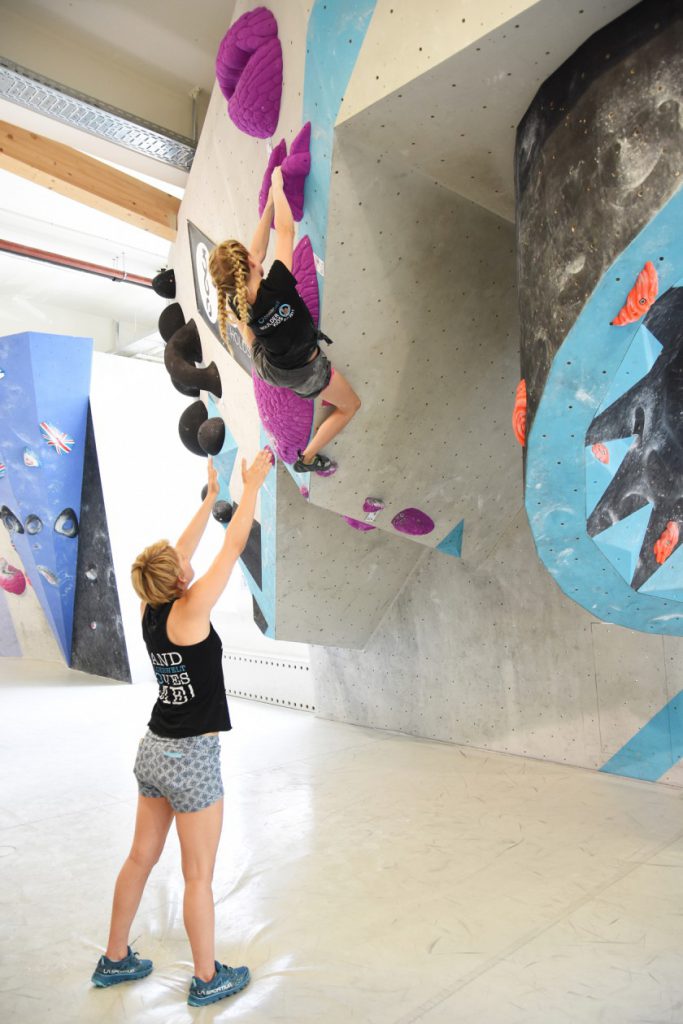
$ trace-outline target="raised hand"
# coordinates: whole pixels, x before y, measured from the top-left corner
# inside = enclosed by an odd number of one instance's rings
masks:
[[[259,452],[251,466],[247,468],[246,459],[242,459],[242,477],[244,485],[260,488],[274,463],[274,458],[270,449],[266,448]]]
[[[208,471],[208,484],[207,497],[211,498],[212,500],[216,498],[220,490],[220,486],[217,472],[213,465],[213,461],[210,456],[207,463]]]
[[[271,179],[271,188],[283,189],[283,178],[282,169],[280,164],[273,169]]]

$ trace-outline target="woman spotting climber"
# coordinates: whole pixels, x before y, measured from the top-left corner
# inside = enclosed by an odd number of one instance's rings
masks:
[[[159,686],[147,732],[140,742],[134,769],[139,791],[136,825],[131,850],[120,872],[115,887],[108,944],[91,979],[99,988],[146,977],[152,970],[152,961],[140,958],[128,945],[129,932],[151,870],[161,854],[174,817],[181,848],[184,889],[183,916],[194,959],[194,972],[187,1003],[201,1007],[233,994],[246,987],[250,977],[248,967],[231,968],[214,960],[214,909],[212,877],[223,817],[223,786],[221,776],[219,732],[231,729],[223,676],[221,640],[210,622],[210,612],[224,590],[234,566],[249,539],[258,492],[271,467],[272,455],[267,449],[259,453],[249,470],[242,460],[243,497],[225,533],[222,547],[207,572],[193,583],[194,573],[190,561],[204,532],[220,487],[210,458],[206,498],[174,547],[162,540],[145,549],[133,564],[131,572],[133,587],[141,599],[142,631]]]
[[[320,450],[347,425],[360,407],[360,400],[343,375],[334,369],[317,344],[323,335],[317,331],[309,310],[296,290],[296,281],[291,272],[295,228],[290,206],[284,192],[281,167],[273,170],[271,190],[249,250],[236,240],[223,241],[211,253],[209,267],[218,295],[218,322],[222,337],[227,341],[227,322],[230,308],[245,343],[250,347],[255,372],[271,385],[287,388],[300,396],[313,399],[319,396],[334,408],[330,415],[323,421],[293,466],[296,472],[327,472],[332,466],[331,460]],[[264,277],[263,262],[267,249],[274,216],[276,238],[275,259],[268,274]]]

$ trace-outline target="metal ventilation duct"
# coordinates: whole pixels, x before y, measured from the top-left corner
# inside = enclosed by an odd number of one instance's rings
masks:
[[[192,140],[149,122],[136,118],[125,112],[53,81],[0,56],[0,97],[106,140],[117,144],[186,172],[190,171],[197,144]]]

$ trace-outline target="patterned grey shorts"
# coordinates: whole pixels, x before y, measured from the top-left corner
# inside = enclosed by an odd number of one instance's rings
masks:
[[[287,388],[302,397],[314,399],[330,384],[332,373],[332,365],[326,356],[319,350],[315,359],[301,367],[290,369],[286,369],[273,366],[267,359],[262,346],[254,343],[252,350],[252,363],[258,375],[263,379],[274,386]]]
[[[218,736],[205,735],[176,739],[162,738],[148,730],[140,742],[134,768],[140,795],[148,797],[165,797],[175,812],[184,813],[202,810],[220,799],[224,792],[221,774],[220,753],[220,741]]]

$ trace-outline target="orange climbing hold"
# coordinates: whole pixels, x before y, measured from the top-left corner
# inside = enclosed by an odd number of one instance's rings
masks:
[[[651,261],[647,261],[643,269],[639,274],[633,287],[630,292],[624,305],[612,322],[616,326],[622,326],[636,321],[648,311],[656,299],[658,291],[658,280],[656,270]]]
[[[679,527],[676,521],[669,521],[658,539],[655,543],[653,548],[656,560],[661,565],[669,558],[678,543],[679,537]]]
[[[512,424],[514,435],[520,445],[524,446],[526,439],[527,396],[526,384],[525,379],[522,379],[517,388],[516,392],[512,418]]]
[[[604,464],[609,464],[610,458],[609,451],[605,445],[601,443],[597,443],[592,446],[592,453],[597,460]]]

